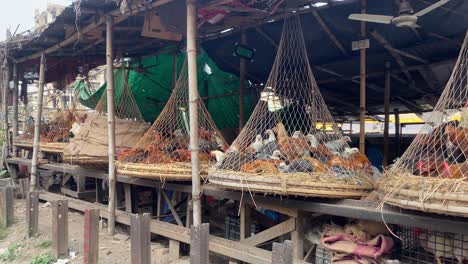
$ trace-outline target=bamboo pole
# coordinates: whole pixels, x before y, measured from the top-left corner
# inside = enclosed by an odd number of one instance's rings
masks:
[[[192,171],[192,191],[193,213],[193,222],[194,226],[200,226],[202,221],[201,212],[201,194],[199,170],[199,145],[198,102],[197,71],[196,57],[197,55],[196,45],[197,27],[197,13],[196,0],[187,0],[187,51],[188,67],[189,101],[190,133],[190,142]]]
[[[390,62],[386,62],[385,66],[386,68],[385,79],[384,100],[384,112],[385,116],[384,125],[384,146],[383,150],[384,154],[383,166],[386,167],[389,165],[389,118],[390,96]]]
[[[45,72],[46,62],[45,53],[42,53],[40,63],[39,84],[37,98],[37,102],[35,122],[34,130],[33,149],[32,158],[30,186],[30,191],[37,191],[37,181],[38,159],[39,144],[40,130],[40,126],[42,115],[43,94],[45,82]]]
[[[246,66],[246,62],[244,58],[240,58],[240,63],[239,70],[240,68],[239,79],[240,83],[239,88],[239,131],[241,131],[244,125],[245,116],[244,107],[244,96],[245,84]],[[243,30],[241,36],[241,43],[242,45],[246,45],[246,34],[245,30]]]
[[[178,53],[176,52],[173,53],[172,62],[172,75],[173,73],[172,84],[174,90],[177,82],[178,77],[177,72],[177,61]]]
[[[361,153],[365,154],[365,131],[366,95],[366,49],[361,47],[360,52],[360,131],[359,148]],[[363,21],[360,26],[361,26],[360,34],[362,39],[366,38],[366,33],[365,22]],[[362,14],[366,13],[366,0],[360,0],[360,6]]]
[[[18,64],[15,63],[13,67],[13,80],[14,84],[12,96],[12,103],[13,121],[12,125],[13,149],[13,156],[16,157],[18,156],[18,152],[16,147],[14,143],[15,143],[16,138],[18,135],[18,93],[19,83],[18,68]]]
[[[5,49],[4,53],[3,68],[3,72],[2,87],[3,85],[2,94],[2,130],[4,134],[2,148],[2,157],[0,162],[3,164],[5,159],[8,155],[9,149],[9,136],[8,127],[9,129],[8,120],[8,103],[9,79],[9,75],[10,71],[9,67],[10,65],[8,59],[8,55],[9,51],[8,46],[8,42],[11,37],[9,30],[7,30],[6,35]],[[6,164],[3,165],[6,167]]]
[[[115,219],[116,197],[116,186],[115,153],[115,118],[114,95],[113,61],[113,18],[110,16],[106,16],[106,67],[107,85],[106,89],[107,93],[108,138],[109,171],[109,206],[108,233],[113,235],[115,232]]]
[[[395,139],[396,151],[396,155],[399,156],[400,154],[400,145],[401,141],[400,136],[400,125],[399,110],[398,108],[394,108],[395,124]]]

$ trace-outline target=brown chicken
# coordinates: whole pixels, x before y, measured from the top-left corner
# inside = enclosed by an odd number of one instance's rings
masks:
[[[159,151],[156,151],[148,153],[148,155],[143,161],[143,163],[168,163],[173,162],[173,159],[171,157],[164,153]]]
[[[277,125],[278,143],[278,147],[281,152],[286,158],[288,160],[292,160],[300,158],[304,156],[305,151],[315,152],[315,149],[311,147],[309,143],[305,137],[293,138],[289,137],[283,123],[279,122]]]
[[[327,165],[330,167],[334,166],[337,167],[341,167],[349,170],[353,170],[354,169],[354,165],[351,160],[349,160],[342,158],[338,156],[333,156],[327,161]]]
[[[456,179],[460,179],[468,176],[468,163],[464,162],[466,163],[458,163],[450,165],[448,169],[449,172],[447,176],[447,174],[443,174],[443,177],[447,178]]]
[[[202,139],[209,141],[211,140],[213,133],[205,128],[204,127],[200,127],[199,132],[199,137]]]
[[[177,161],[183,162],[190,161],[191,159],[191,154],[190,150],[186,149],[178,149],[174,151],[171,156]]]
[[[371,164],[366,155],[365,155],[360,152],[358,152],[353,154],[353,158],[351,162],[352,162],[354,168],[357,169],[361,169],[370,168],[371,166]]]
[[[432,176],[436,177],[439,175],[443,175],[447,173],[448,165],[445,161],[438,159],[433,155],[432,155],[430,156],[429,156],[425,159],[420,160],[416,163],[416,167],[414,171],[413,172],[414,175],[423,176]]]
[[[242,172],[253,173],[279,173],[279,170],[278,170],[276,165],[275,164],[276,160],[255,160],[255,161],[247,163],[241,166],[241,170]]]
[[[316,159],[309,157],[304,157],[303,159],[307,161],[315,168],[315,172],[319,174],[327,173],[329,169],[327,165],[323,163]]]
[[[447,125],[445,129],[445,135],[447,135],[448,141],[460,149],[465,156],[466,157],[468,157],[468,128],[458,128],[452,125]]]

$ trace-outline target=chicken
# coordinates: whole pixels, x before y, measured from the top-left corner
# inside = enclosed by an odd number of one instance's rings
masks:
[[[351,142],[351,138],[349,136],[345,136],[345,137],[336,140],[330,141],[325,143],[325,145],[330,151],[335,152],[340,152],[346,147],[348,142]]]
[[[354,154],[359,153],[359,149],[357,148],[345,148],[343,152],[341,154],[342,157],[346,159],[350,159],[352,158]]]
[[[351,160],[347,160],[338,156],[334,156],[327,161],[327,165],[330,167],[340,167],[346,169],[351,170],[354,168],[353,164]]]
[[[357,169],[363,169],[370,168],[371,166],[371,164],[366,155],[365,155],[358,151],[352,155],[352,163],[354,168]]]
[[[263,145],[266,145],[272,142],[276,142],[276,138],[274,132],[270,129],[267,130],[263,133],[268,136],[268,138],[264,140],[263,141]]]
[[[438,263],[442,263],[440,259],[441,257],[448,258],[454,258],[453,245],[453,239],[446,237],[443,233],[437,232],[431,232],[427,233],[422,231],[418,236],[419,243],[424,250],[433,254],[436,258]]]
[[[210,152],[211,157],[215,158],[216,162],[216,166],[217,168],[220,164],[221,165],[223,159],[225,155],[225,153],[219,150],[215,150]]]
[[[311,147],[316,148],[318,147],[319,143],[318,139],[313,135],[311,134],[309,134],[305,137],[307,137],[311,146]]]
[[[134,155],[134,151],[132,149],[128,148],[124,149],[121,149],[117,154],[118,160],[120,161],[124,161],[131,156]]]
[[[448,166],[448,173],[441,174],[443,175],[441,176],[445,178],[458,179],[463,178],[468,176],[468,163],[466,162],[464,163],[456,163]]]
[[[292,160],[288,165],[284,162],[282,162],[278,165],[278,169],[281,173],[285,173],[304,172],[314,172],[315,168],[307,161],[302,159],[295,159],[297,160]]]
[[[288,160],[293,160],[297,159],[302,158],[307,151],[313,152],[316,150],[310,146],[306,137],[300,135],[296,132],[297,138],[292,138],[287,135],[287,132],[283,124],[281,122],[277,124],[278,136],[278,148],[281,152],[286,158]]]
[[[200,127],[199,132],[199,138],[202,139],[209,141],[211,140],[213,133],[205,128],[204,127]]]
[[[173,162],[173,159],[171,157],[164,153],[160,151],[152,151],[154,152],[147,153],[147,157],[143,160],[143,163],[151,164],[156,163],[168,163]]]
[[[466,263],[466,260],[468,260],[468,247],[467,249],[468,241],[468,235],[456,234],[454,234],[454,239],[453,243],[454,247],[453,252],[455,257],[458,261],[458,263]]]
[[[191,154],[190,150],[186,149],[178,149],[174,151],[171,156],[177,161],[183,162],[190,161],[191,159]]]
[[[242,172],[253,173],[277,173],[279,172],[276,165],[268,160],[255,160],[255,161],[244,164],[240,167]]]
[[[415,171],[413,173],[414,175],[423,176],[431,176],[436,177],[440,175],[446,175],[448,172],[449,167],[448,163],[442,160],[438,159],[433,156],[429,156],[427,159],[421,160],[417,162]]]
[[[465,157],[465,158],[468,157],[468,128],[458,128],[452,125],[447,125],[445,128],[445,135],[446,135],[449,142],[457,147],[461,150]]]
[[[326,173],[330,170],[329,169],[326,164],[323,163],[316,159],[309,157],[303,157],[303,159],[307,161],[315,168],[315,172],[319,173],[320,174]]]
[[[247,151],[251,153],[257,153],[261,151],[263,147],[263,139],[261,135],[256,135],[255,140],[250,146]]]

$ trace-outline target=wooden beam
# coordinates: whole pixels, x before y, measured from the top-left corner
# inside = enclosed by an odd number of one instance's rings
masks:
[[[318,12],[314,7],[312,10],[312,14],[317,22],[318,22],[323,31],[325,31],[325,32],[335,46],[340,50],[343,55],[349,57],[349,54],[344,47],[337,38],[327,25],[325,23],[321,17]]]
[[[146,213],[142,215],[134,214],[130,215],[130,224],[131,256],[131,264],[151,264],[151,243],[150,220],[150,214]]]
[[[99,252],[99,209],[86,209],[84,213],[84,248],[83,250],[84,264],[98,264]]]
[[[291,218],[281,223],[252,236],[241,241],[243,243],[247,245],[256,246],[281,236],[289,233],[295,230],[296,226],[296,222],[295,218]]]
[[[278,49],[278,45],[276,41],[274,40],[273,39],[270,35],[260,28],[261,27],[256,26],[255,29],[260,35],[272,45],[275,49],[276,50]]]
[[[69,256],[68,239],[68,200],[57,200],[51,202],[52,212],[52,244],[54,256],[56,259],[60,258],[64,258]]]
[[[132,4],[130,8],[128,13],[122,14],[119,8],[111,11],[103,15],[98,15],[91,19],[92,22],[83,28],[78,32],[73,33],[73,35],[58,43],[42,51],[38,52],[32,54],[18,59],[17,62],[20,63],[40,57],[42,53],[49,54],[54,52],[64,47],[79,41],[81,36],[106,23],[106,16],[115,16],[114,24],[117,24],[125,20],[129,17],[138,13],[146,11],[150,9],[158,7],[174,1],[175,0],[159,0],[152,3],[148,6],[141,6],[138,4]]]
[[[288,240],[287,240],[282,243],[278,243],[274,242],[273,245],[272,260],[272,264],[289,264],[294,262],[293,249],[293,245],[292,241]]]
[[[162,196],[163,197],[171,212],[176,222],[179,226],[184,226],[177,212],[172,204],[171,200],[169,198],[164,190],[161,190]]]
[[[384,124],[384,138],[383,155],[384,153],[383,167],[386,168],[389,164],[389,131],[390,99],[390,83],[391,79],[390,72],[390,62],[387,62],[385,66],[386,66],[386,70],[387,72],[385,76],[385,82],[384,103],[384,113],[385,117]]]
[[[396,96],[395,99],[399,100],[401,103],[411,111],[412,111],[417,114],[422,114],[423,110],[420,106],[413,102],[401,96]]]

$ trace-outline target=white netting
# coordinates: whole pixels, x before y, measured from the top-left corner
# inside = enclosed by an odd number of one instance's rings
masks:
[[[379,183],[379,188],[384,194],[383,201],[406,207],[431,211],[442,213],[462,215],[468,216],[468,164],[467,159],[468,149],[468,35],[467,34],[451,76],[439,100],[425,125],[401,158],[386,172],[386,177]]]
[[[251,117],[226,154],[218,153],[217,171],[210,173],[210,182],[233,188],[250,189],[269,192],[314,196],[360,196],[373,186],[369,178],[371,172],[370,161],[356,149],[349,147],[350,138],[342,136],[331,115],[322,97],[309,64],[299,17],[293,16],[285,20],[281,38],[275,61],[259,101]],[[312,187],[307,190],[299,190],[303,187],[308,184]],[[275,189],[275,182],[280,185]]]
[[[129,151],[124,152],[119,155],[117,166],[118,172],[125,175],[140,177],[158,178],[164,180],[191,180],[191,171],[189,143],[189,113],[188,80],[187,63],[185,62],[175,87],[167,103],[161,113],[148,131],[135,147]],[[227,148],[227,144],[220,132],[216,127],[208,111],[202,101],[198,99],[198,116],[200,140],[199,153],[201,172],[201,176],[206,175],[206,170],[214,159],[210,152]]]

